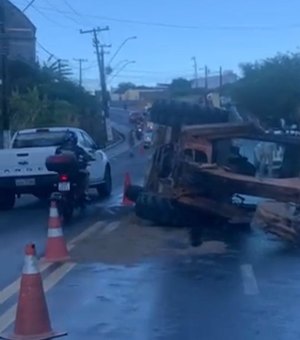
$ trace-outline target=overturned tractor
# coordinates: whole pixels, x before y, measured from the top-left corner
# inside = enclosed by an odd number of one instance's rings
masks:
[[[261,223],[265,231],[273,233],[290,241],[298,241],[298,232],[296,223],[289,222],[288,218],[274,225],[274,217],[266,204],[269,200],[285,206],[291,202],[297,206],[300,202],[300,161],[298,156],[300,152],[300,138],[298,137],[265,133],[261,128],[252,123],[234,122],[230,120],[230,112],[223,110],[163,102],[153,106],[151,116],[152,121],[157,125],[155,141],[155,149],[144,187],[139,189],[133,187],[128,193],[136,202],[136,213],[139,217],[150,220],[163,225],[187,225],[191,220],[199,222],[199,216],[207,218],[212,222],[239,224],[250,223],[256,210],[255,216]],[[257,164],[253,150],[260,143],[273,146],[274,152],[280,150],[281,158],[274,161],[270,159],[263,164]],[[259,199],[262,203],[258,204]]]

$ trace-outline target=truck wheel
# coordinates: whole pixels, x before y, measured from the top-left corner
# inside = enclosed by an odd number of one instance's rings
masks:
[[[215,108],[214,109],[204,108],[199,105],[194,105],[182,102],[172,101],[168,101],[162,100],[154,103],[151,109],[151,118],[153,122],[161,125],[172,126],[179,126],[183,124],[190,125],[200,124],[204,124],[221,123],[228,122],[229,118],[229,112],[227,111]]]
[[[109,197],[111,194],[112,189],[112,185],[111,170],[109,165],[107,165],[105,170],[104,179],[104,183],[100,184],[97,188],[98,194],[101,198]]]
[[[14,208],[16,199],[16,196],[14,192],[0,192],[0,210],[4,211],[6,210],[10,210]]]

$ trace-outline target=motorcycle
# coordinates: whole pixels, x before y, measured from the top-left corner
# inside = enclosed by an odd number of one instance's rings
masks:
[[[141,141],[143,136],[143,125],[142,123],[138,123],[136,126],[135,132],[136,136],[136,139],[139,141]]]
[[[80,172],[76,158],[73,154],[62,154],[48,157],[46,161],[46,166],[48,171],[52,171],[58,173],[58,180],[55,186],[56,191],[52,193],[51,197],[51,201],[55,201],[57,205],[60,216],[62,216],[65,223],[69,223],[73,216],[75,209],[79,209],[84,210],[85,206],[86,206],[84,190],[82,185],[80,185],[79,176],[84,176],[84,174]]]

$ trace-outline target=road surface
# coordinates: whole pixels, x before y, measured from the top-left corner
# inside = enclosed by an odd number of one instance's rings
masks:
[[[47,230],[47,219],[48,214],[47,203],[39,201],[31,196],[25,196],[19,200],[15,209],[7,212],[1,212],[0,217],[0,238],[1,242],[0,251],[0,267],[5,269],[5,274],[0,275],[0,289],[16,278],[19,273],[23,263],[20,253],[27,242],[35,242],[40,256],[44,252],[45,237]],[[111,160],[113,184],[113,192],[110,199],[106,201],[97,201],[87,209],[86,216],[77,216],[71,228],[67,227],[65,231],[67,237],[71,237],[77,234],[96,219],[100,218],[99,215],[106,206],[118,205],[121,198],[125,173],[131,169],[132,161],[126,153],[127,145],[125,141],[115,148],[111,149],[107,152]],[[123,110],[112,110],[112,120],[119,126],[124,134],[128,130],[128,119],[124,118],[124,114]],[[144,163],[139,167],[134,168],[131,175],[139,181],[141,180],[140,172],[143,172],[146,156],[135,160]]]
[[[224,340],[230,339],[245,340],[295,340],[300,338],[300,329],[298,311],[298,299],[300,295],[300,251],[268,238],[258,231],[239,230],[215,233],[209,233],[206,237],[207,241],[218,242],[226,246],[225,250],[200,253],[198,249],[183,244],[175,229],[167,232],[170,254],[166,256],[154,256],[129,263],[102,261],[73,262],[58,266],[49,267],[43,271],[44,283],[53,329],[69,331],[68,338],[72,340],[86,339],[93,340],[106,339],[159,340]],[[47,208],[36,201],[0,216],[0,269],[0,332],[12,326],[17,296],[17,279],[23,262],[22,251],[24,244],[34,240],[42,256],[45,242],[47,215]],[[85,230],[97,227],[104,235],[112,235],[123,227],[118,223],[129,210],[119,206],[124,172],[129,171],[137,182],[142,180],[148,155],[139,155],[133,159],[129,159],[127,153],[114,158],[113,164],[115,189],[112,198],[105,202],[97,202],[90,208],[86,217],[78,218],[73,226],[65,230],[68,241]],[[110,256],[132,250],[134,242],[126,236],[118,241],[119,246],[108,249]],[[148,236],[155,232],[155,228],[140,226],[147,229]],[[120,110],[116,116],[121,116]]]

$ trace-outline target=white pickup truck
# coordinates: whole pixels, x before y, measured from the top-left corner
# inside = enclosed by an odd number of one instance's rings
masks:
[[[47,157],[54,154],[57,148],[62,142],[67,131],[72,131],[78,136],[78,145],[86,150],[95,159],[90,164],[89,168],[90,176],[90,186],[98,190],[99,195],[104,196],[110,195],[112,186],[111,175],[111,169],[109,161],[105,153],[101,151],[94,141],[85,131],[75,128],[47,128],[23,130],[16,132],[12,139],[10,149],[0,150],[0,210],[8,210],[14,208],[16,197],[25,194],[31,194],[41,199],[45,199],[49,197],[54,190],[58,175],[47,170],[45,163]]]

